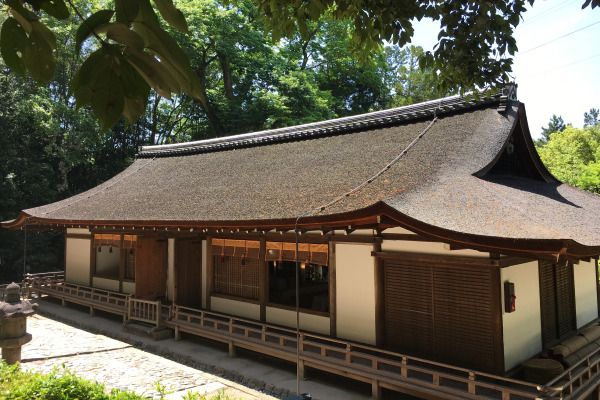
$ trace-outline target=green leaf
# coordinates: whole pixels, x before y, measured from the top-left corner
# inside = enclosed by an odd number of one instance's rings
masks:
[[[8,17],[5,21],[0,32],[0,51],[6,65],[12,70],[23,78],[26,78],[26,69],[23,57],[28,38],[26,32],[18,22],[13,18]]]
[[[138,17],[140,9],[139,0],[115,0],[116,18],[117,22],[123,23],[129,26]]]
[[[124,104],[123,115],[125,116],[127,124],[131,126],[145,113],[146,106],[145,102],[137,99],[124,98]]]
[[[116,57],[105,56],[102,70],[98,75],[98,79],[102,84],[97,86],[91,98],[91,107],[103,130],[111,128],[114,124],[118,122],[122,115],[124,110],[124,97],[119,77],[117,73],[119,61]]]
[[[188,26],[185,18],[182,12],[176,8],[173,4],[172,0],[153,0],[159,11],[161,15],[167,23],[182,32],[188,33]]]
[[[120,65],[120,79],[123,92],[126,99],[143,101],[144,108],[150,93],[150,86],[140,75],[130,63],[126,62],[122,62]]]
[[[99,49],[91,54],[84,62],[76,72],[70,83],[70,88],[75,95],[79,89],[83,87],[91,87],[97,79],[97,77],[103,67],[103,63],[104,53],[102,49]],[[80,103],[76,95],[77,105],[78,108],[90,102],[82,102]]]
[[[81,24],[77,30],[75,37],[76,41],[76,47],[77,55],[79,55],[83,43],[92,33],[95,29],[104,24],[108,23],[114,14],[114,10],[100,10],[89,17]]]
[[[140,12],[134,22],[141,22],[151,24],[156,26],[160,26],[160,22],[149,1],[150,0],[133,0],[135,1],[139,1],[139,8]]]
[[[46,82],[54,76],[55,68],[55,61],[52,52],[52,48],[46,35],[45,31],[38,26],[32,25],[33,29],[29,36],[25,50],[23,59],[31,77],[39,84]]]
[[[70,16],[69,10],[63,0],[46,0],[41,3],[41,9],[50,15],[58,19],[66,19]]]
[[[190,66],[187,56],[174,39],[165,31],[158,26],[147,23],[134,23],[134,30],[139,33],[146,40],[146,47],[159,57],[163,66],[169,70],[169,74],[178,82],[178,90],[174,91],[176,93],[183,91],[195,97],[198,96],[197,90],[199,87],[199,81],[197,76]]]
[[[35,32],[42,39],[48,44],[51,49],[56,50],[57,48],[57,44],[56,39],[54,34],[47,26],[42,23],[38,21],[31,21],[32,31],[30,35]]]
[[[130,63],[143,78],[159,95],[168,99],[171,99],[171,93],[179,93],[181,90],[178,83],[169,71],[151,55],[142,51],[132,51],[132,49],[125,50],[125,60]]]
[[[106,34],[107,38],[115,41],[125,45],[131,47],[141,50],[145,49],[144,48],[144,41],[142,37],[132,30],[127,26],[121,23],[112,23],[105,26]]]

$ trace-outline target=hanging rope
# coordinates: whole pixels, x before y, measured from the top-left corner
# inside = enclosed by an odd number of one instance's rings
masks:
[[[300,276],[299,269],[299,260],[298,256],[299,238],[298,239],[299,229],[298,227],[300,219],[314,213],[319,213],[323,211],[360,190],[377,179],[394,165],[426,134],[438,120],[437,115],[437,107],[434,111],[434,118],[428,126],[400,153],[384,167],[375,174],[360,184],[349,191],[337,197],[324,205],[314,208],[299,216],[296,220],[295,226],[296,256],[296,337],[297,341],[296,352],[297,374],[296,379],[296,391],[298,396],[300,396],[299,382],[300,380],[300,344],[299,311],[299,280]],[[442,102],[441,99],[438,107],[441,107]]]

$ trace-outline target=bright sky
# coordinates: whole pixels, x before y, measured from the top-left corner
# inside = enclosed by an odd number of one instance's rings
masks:
[[[580,9],[585,0],[537,0],[532,8],[523,14],[523,21],[518,25],[515,34],[519,51],[514,58],[513,71],[512,75],[518,85],[517,98],[525,104],[531,134],[535,138],[540,137],[542,126],[546,127],[552,115],[562,116],[564,121],[580,128],[583,126],[583,115],[591,108],[600,109],[600,9]],[[414,45],[420,45],[426,50],[431,49],[436,42],[438,29],[431,21],[423,21],[415,26]]]

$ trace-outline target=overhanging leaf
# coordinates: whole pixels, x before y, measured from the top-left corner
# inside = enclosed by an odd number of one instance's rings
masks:
[[[58,19],[66,19],[70,16],[69,10],[63,0],[47,0],[41,2],[41,9],[50,15]]]
[[[13,18],[8,17],[5,21],[0,32],[0,51],[4,61],[9,68],[19,75],[24,78],[26,77],[26,66],[23,57],[28,38],[26,32],[18,22]]]
[[[117,22],[123,23],[129,26],[133,21],[137,19],[140,9],[138,0],[115,0],[116,18]]]
[[[120,80],[118,75],[119,67],[118,69],[119,60],[115,57],[106,54],[103,58],[102,68],[98,75],[96,84],[91,97],[91,107],[103,130],[109,129],[121,118],[124,108],[124,98]]]
[[[55,61],[52,53],[52,49],[45,36],[39,29],[33,29],[29,36],[23,58],[28,71],[31,77],[39,84],[46,82],[54,76],[55,68]]]
[[[77,55],[79,55],[83,42],[90,36],[95,29],[104,24],[108,23],[114,14],[114,10],[100,10],[89,17],[81,24],[77,30],[75,37],[76,41],[76,47]]]
[[[108,39],[116,41],[129,47],[132,47],[143,51],[144,46],[144,42],[143,38],[133,31],[129,29],[129,27],[121,23],[110,23],[106,28],[106,35]]]
[[[130,63],[143,78],[159,95],[168,99],[171,99],[171,93],[180,93],[181,89],[177,81],[173,78],[172,74],[151,55],[142,51],[132,51],[132,48],[125,51],[125,60]]]
[[[159,11],[161,15],[167,23],[182,32],[188,33],[188,26],[185,18],[182,12],[176,8],[171,0],[153,0]]]

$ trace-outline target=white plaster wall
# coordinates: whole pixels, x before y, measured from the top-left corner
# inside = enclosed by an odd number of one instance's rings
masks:
[[[501,295],[505,370],[507,371],[515,367],[523,361],[541,352],[542,348],[540,303],[538,262],[534,261],[501,269]],[[507,281],[514,283],[516,300],[516,310],[511,313],[504,312],[504,284]]]
[[[202,244],[202,273],[201,271],[202,277],[202,291],[201,295],[202,307],[206,309],[207,289],[207,262],[208,258],[207,245],[207,241],[203,239]]]
[[[81,285],[89,285],[91,249],[91,239],[83,239],[67,238],[66,242],[65,267],[65,282]]]
[[[123,282],[122,288],[122,292],[125,293],[133,295],[135,294],[135,282]]]
[[[115,280],[96,277],[94,277],[93,280],[93,287],[95,288],[107,290],[117,292],[119,291],[119,280]]]
[[[257,304],[249,303],[218,297],[211,297],[211,310],[214,311],[234,315],[251,319],[260,320],[260,306]]]
[[[300,329],[307,331],[314,332],[326,335],[330,335],[330,318],[322,316],[304,313],[301,312],[299,317],[300,321]],[[267,323],[272,323],[292,328],[296,328],[296,312],[290,310],[273,307],[266,307],[266,319]]]
[[[89,229],[83,228],[67,228],[66,234],[82,234],[89,235],[90,233]]]
[[[462,250],[450,250],[449,245],[443,243],[431,242],[405,241],[398,241],[384,240],[382,243],[382,251],[390,251],[427,254],[438,254],[454,256],[466,256],[480,258],[489,258],[489,254],[485,252],[478,252],[480,251],[466,249]]]
[[[576,309],[577,329],[597,318],[598,316],[597,290],[596,273],[596,261],[592,260],[589,262],[582,261],[578,264],[573,265],[574,273]]]
[[[336,325],[338,337],[370,344],[375,344],[376,337],[375,320],[375,289],[374,260],[371,255],[372,245],[350,244],[335,244],[336,290]]]
[[[167,299],[172,301],[174,292],[174,281],[175,247],[175,238],[168,238],[168,257],[167,280]]]

